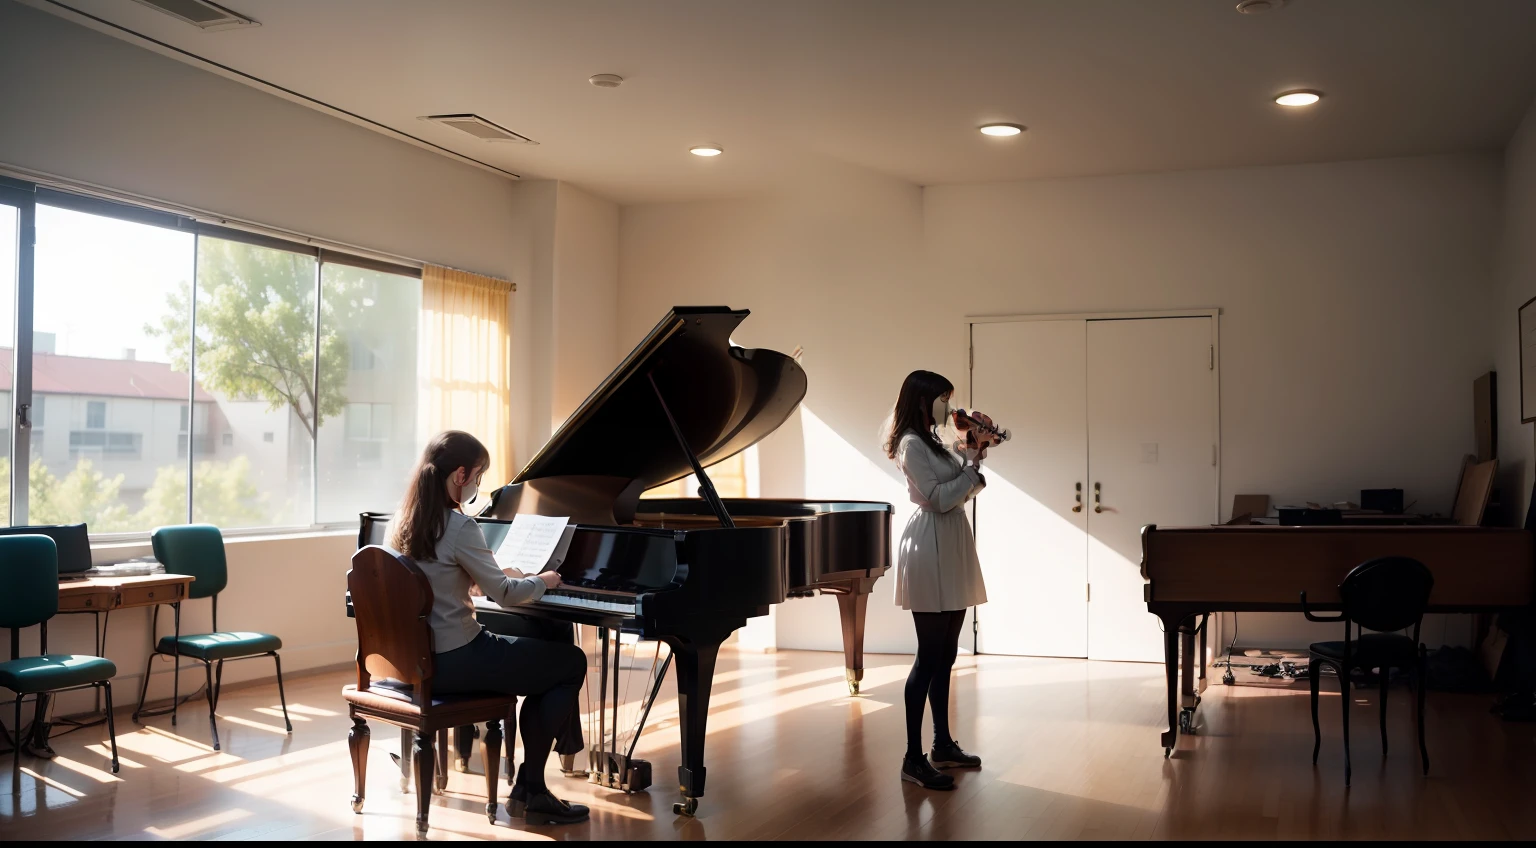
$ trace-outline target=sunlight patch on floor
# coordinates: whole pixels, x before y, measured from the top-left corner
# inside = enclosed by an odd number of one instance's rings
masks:
[[[228,823],[250,817],[254,813],[244,809],[236,808],[223,811],[176,825],[163,828],[151,826],[145,828],[145,832],[164,839],[186,839]]]

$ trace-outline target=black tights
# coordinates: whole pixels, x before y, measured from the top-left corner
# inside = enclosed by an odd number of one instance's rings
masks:
[[[918,640],[916,659],[907,679],[904,696],[906,711],[907,739],[907,756],[922,757],[921,728],[925,697],[932,706],[935,744],[951,741],[948,710],[951,671],[958,652],[958,642],[966,614],[965,609],[934,613],[914,612],[913,616]]]

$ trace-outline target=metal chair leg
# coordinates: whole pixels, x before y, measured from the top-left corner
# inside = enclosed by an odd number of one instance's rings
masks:
[[[220,751],[220,743],[216,723],[213,672],[213,663],[204,661],[207,692],[207,698],[213,750]]]
[[[15,703],[14,732],[15,742],[13,749],[12,790],[14,795],[18,796],[21,794],[20,787],[21,780],[20,759],[22,744],[21,740],[22,736],[22,707],[24,696],[18,692]]]
[[[181,606],[178,602],[172,604],[174,621],[173,662],[173,697],[171,707],[171,723],[174,727],[177,723],[177,711],[179,704],[179,653],[180,619]],[[217,743],[214,747],[217,751]]]
[[[1349,742],[1349,717],[1351,697],[1349,668],[1341,667],[1339,676],[1341,690],[1343,747],[1345,756],[1345,764],[1346,788],[1350,785],[1352,770]]]
[[[147,693],[147,686],[149,681],[153,660],[158,654],[154,652],[153,647],[147,661],[145,671],[141,681],[141,689],[138,704],[131,716],[132,721],[138,722],[142,713],[144,712],[144,704]],[[151,637],[153,640],[153,633]]]
[[[276,670],[277,683],[279,691],[281,708],[282,708],[286,729],[288,733],[292,734],[292,726],[286,706],[286,699],[285,695],[279,655],[275,651],[270,653],[273,658]]]
[[[1315,767],[1319,755],[1321,738],[1318,711],[1321,663],[1314,657],[1309,663],[1310,702],[1312,721],[1314,728],[1314,748],[1312,754],[1312,761]]]
[[[104,693],[105,709],[105,714],[112,754],[112,773],[118,773],[120,768],[117,743],[115,733],[115,724],[113,712],[113,705],[110,681],[105,681],[100,685]]]
[[[1416,690],[1417,722],[1418,737],[1424,775],[1427,776],[1429,769],[1429,759],[1425,737],[1425,708],[1427,685],[1427,667],[1425,650],[1421,644],[1419,652],[1419,659],[1414,677],[1414,682]]]
[[[1380,731],[1382,746],[1382,757],[1386,758],[1388,750],[1387,711],[1387,705],[1390,668],[1385,666],[1379,669]]]

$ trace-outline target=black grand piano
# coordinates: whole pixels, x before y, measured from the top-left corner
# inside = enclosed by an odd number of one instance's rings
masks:
[[[723,307],[675,307],[588,397],[509,484],[496,491],[479,519],[500,524],[521,514],[570,517],[578,525],[560,572],[564,585],[515,611],[629,632],[667,644],[676,668],[682,760],[677,777],[684,799],[673,811],[692,816],[705,786],[704,745],[709,701],[718,648],[734,631],[788,597],[827,593],[839,596],[848,685],[856,694],[862,674],[863,613],[874,582],[889,568],[892,505],[878,502],[719,498],[704,468],[750,447],[785,423],[806,394],[806,374],[792,358],[773,350],[747,350],[730,343],[730,334],[750,313]],[[691,475],[697,476],[701,498],[640,500],[642,492]],[[367,514],[358,543],[379,543],[385,516]]]

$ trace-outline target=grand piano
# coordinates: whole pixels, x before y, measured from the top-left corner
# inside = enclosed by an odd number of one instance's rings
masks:
[[[1205,677],[1205,625],[1212,612],[1301,612],[1300,593],[1306,592],[1310,609],[1339,609],[1339,585],[1351,569],[1376,556],[1409,556],[1422,562],[1435,574],[1428,612],[1465,613],[1524,606],[1532,602],[1536,572],[1531,532],[1521,529],[1466,526],[1251,526],[1159,527],[1149,524],[1142,530],[1143,572],[1148,610],[1163,621],[1169,728],[1160,737],[1166,756],[1174,749],[1180,732],[1191,732]]]
[[[704,468],[750,447],[782,425],[805,397],[806,374],[792,358],[776,351],[743,349],[730,343],[730,334],[750,313],[723,307],[675,307],[585,400],[509,484],[495,491],[479,519],[502,524],[520,514],[570,517],[577,527],[560,571],[564,585],[514,611],[628,632],[667,644],[676,670],[682,759],[677,778],[683,798],[673,812],[693,816],[705,787],[704,745],[712,678],[719,647],[734,631],[788,597],[825,592],[839,597],[848,684],[856,692],[862,673],[864,610],[874,582],[889,568],[892,505],[878,502],[720,498]],[[641,492],[696,474],[701,498],[640,500]],[[365,515],[359,544],[379,543],[385,516]]]

